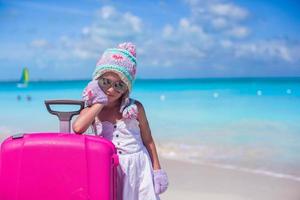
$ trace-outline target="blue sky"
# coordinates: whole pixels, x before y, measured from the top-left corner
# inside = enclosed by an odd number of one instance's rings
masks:
[[[86,79],[90,78],[97,60],[102,53],[104,49],[112,47],[123,41],[133,41],[137,46],[138,71],[137,78],[187,78],[210,77],[255,77],[300,76],[300,3],[296,0],[248,0],[169,0],[137,1],[83,0],[73,1],[69,0],[53,1],[0,0],[0,80],[19,80],[23,66],[27,66],[30,71],[31,79],[37,80],[78,79]]]

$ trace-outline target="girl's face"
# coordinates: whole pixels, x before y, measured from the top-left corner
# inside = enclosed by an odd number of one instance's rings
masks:
[[[107,72],[98,78],[98,83],[101,88],[108,98],[108,103],[110,103],[114,102],[120,98],[124,94],[128,91],[128,89],[126,85],[120,78],[116,73],[111,72]]]

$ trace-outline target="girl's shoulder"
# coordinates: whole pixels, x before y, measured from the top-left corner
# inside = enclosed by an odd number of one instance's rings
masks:
[[[141,102],[136,99],[134,99],[130,98],[130,102],[129,105],[134,105],[135,104],[136,105],[138,109],[143,109],[143,106]]]
[[[130,103],[131,102],[133,103],[129,105],[133,105],[130,107],[135,107],[136,113],[136,117],[139,121],[142,117],[143,119],[146,118],[146,114],[143,104],[139,101],[135,99],[130,99]]]
[[[137,99],[129,98],[129,104],[133,104],[137,102],[138,100]]]
[[[129,101],[130,100],[128,105],[125,108],[122,113],[123,118],[128,119],[137,119],[138,121],[139,112],[142,111],[143,107],[140,101],[139,101],[135,99],[131,99],[130,97]]]

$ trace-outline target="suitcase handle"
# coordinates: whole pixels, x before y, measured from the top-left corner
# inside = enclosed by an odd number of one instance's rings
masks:
[[[70,122],[72,118],[74,115],[78,115],[84,107],[84,102],[79,100],[45,100],[45,104],[48,111],[50,113],[57,116],[59,118],[60,122],[60,132],[70,132]],[[67,112],[59,111],[55,111],[51,109],[50,105],[79,105],[80,107],[80,109],[76,111]]]

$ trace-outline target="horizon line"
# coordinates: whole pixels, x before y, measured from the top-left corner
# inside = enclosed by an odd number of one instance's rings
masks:
[[[162,80],[160,81],[166,80],[164,81],[173,80],[203,80],[222,79],[266,79],[300,79],[300,76],[243,76],[237,77],[239,76],[235,76],[233,77],[189,77],[169,78],[138,78],[134,81],[145,81]],[[28,81],[31,82],[51,82],[74,81],[87,81],[92,79],[88,78],[86,79],[35,79]],[[13,82],[17,83],[21,81],[19,80],[14,79],[8,80],[10,79],[6,80],[0,80],[0,82]]]

